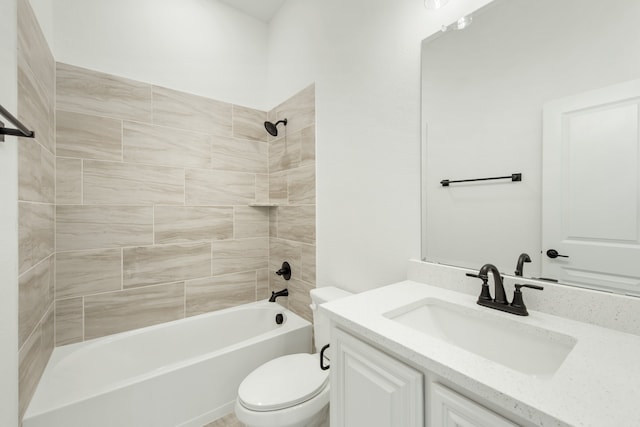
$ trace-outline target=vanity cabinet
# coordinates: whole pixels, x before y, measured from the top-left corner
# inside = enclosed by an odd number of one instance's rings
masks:
[[[442,384],[427,371],[417,370],[398,359],[374,347],[355,336],[337,327],[331,329],[331,427],[352,427],[356,426],[379,427],[498,427],[517,427],[518,425],[463,395]]]
[[[392,357],[357,338],[335,327],[332,329],[331,392],[331,427],[353,427],[357,426],[378,427],[422,427],[424,410],[424,376],[421,372]]]
[[[436,382],[431,382],[429,385],[429,408],[428,415],[430,427],[517,427],[517,425],[460,394]]]

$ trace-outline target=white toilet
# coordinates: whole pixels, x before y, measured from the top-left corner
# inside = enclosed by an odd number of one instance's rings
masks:
[[[320,369],[320,351],[329,341],[329,320],[324,316],[318,314],[317,306],[325,302],[348,296],[352,293],[333,287],[326,287],[310,290],[314,322],[314,340],[317,354],[302,353],[283,356],[272,360],[260,366],[247,376],[239,386],[235,407],[235,412],[238,419],[249,427],[322,427],[329,426],[329,370]],[[323,364],[328,365],[327,353]]]

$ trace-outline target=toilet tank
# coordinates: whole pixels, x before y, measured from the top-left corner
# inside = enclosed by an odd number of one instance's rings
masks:
[[[313,289],[310,292],[312,302],[311,307],[313,315],[314,325],[314,340],[316,351],[320,351],[323,346],[329,343],[330,339],[330,328],[329,319],[324,315],[318,313],[318,305],[331,301],[349,296],[354,294],[336,287],[322,287]]]

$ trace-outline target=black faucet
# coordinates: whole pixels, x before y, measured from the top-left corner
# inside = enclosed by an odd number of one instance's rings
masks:
[[[528,312],[524,304],[522,296],[521,288],[526,287],[539,290],[543,290],[543,286],[524,284],[516,284],[512,303],[507,301],[503,283],[503,279],[498,270],[494,265],[490,264],[483,265],[478,274],[468,273],[466,275],[472,277],[476,277],[482,279],[482,288],[480,296],[478,297],[477,304],[509,313],[523,316],[527,316]],[[488,283],[488,273],[491,272],[494,278],[495,291],[496,297],[492,299]]]
[[[269,302],[276,302],[276,299],[279,297],[289,296],[288,289],[286,288],[282,290],[277,292],[272,292],[272,294],[269,300]]]
[[[501,304],[508,304],[503,284],[503,279],[498,269],[495,265],[491,264],[486,264],[481,267],[478,276],[484,280],[488,280],[488,273],[491,272],[493,276],[494,282],[495,299],[493,301],[494,303]]]
[[[516,269],[514,274],[516,275],[514,276],[522,277],[523,275],[523,271],[524,263],[530,263],[531,261],[530,256],[526,253],[522,253],[519,257],[517,263]]]

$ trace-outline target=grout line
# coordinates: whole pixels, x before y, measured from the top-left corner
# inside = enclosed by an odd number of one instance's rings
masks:
[[[121,276],[121,289],[119,290],[124,290],[124,247],[121,247]]]
[[[19,279],[36,268],[41,264],[46,261],[52,256],[55,256],[56,252],[54,251],[53,251],[35,264],[31,266],[26,270],[18,275],[18,279]]]
[[[120,139],[120,146],[121,156],[121,160],[124,164],[124,119],[121,119],[120,122],[120,132],[121,130]]]
[[[81,324],[81,333],[82,341],[85,341],[85,296],[82,296],[81,298],[82,305]]]
[[[81,192],[80,197],[80,204],[84,206],[84,165],[85,159],[81,159],[81,171],[80,188]]]
[[[153,205],[152,208],[152,242],[151,246],[155,246],[156,244],[156,237],[155,226],[156,222],[155,217],[156,205]]]

